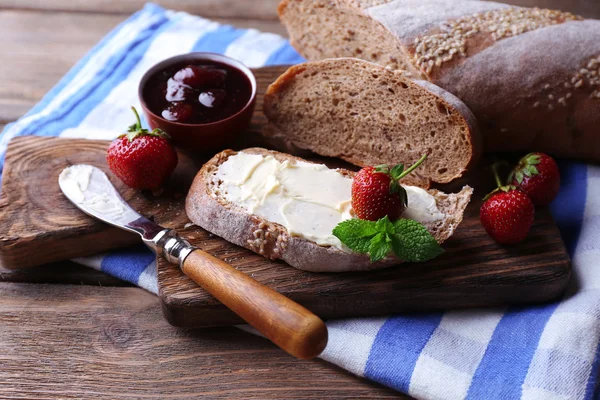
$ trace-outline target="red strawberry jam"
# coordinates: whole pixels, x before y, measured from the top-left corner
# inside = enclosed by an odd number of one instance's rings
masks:
[[[206,61],[206,63],[196,62],[194,64],[184,63],[172,66],[153,75],[149,80],[143,96],[147,99],[150,110],[168,120],[189,124],[201,124],[214,122],[225,119],[241,111],[248,102],[251,96],[251,83],[243,72],[231,66],[215,61]]]

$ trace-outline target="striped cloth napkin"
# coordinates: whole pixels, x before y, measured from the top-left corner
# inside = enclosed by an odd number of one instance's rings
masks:
[[[330,342],[321,357],[354,373],[421,399],[599,399],[598,382],[600,323],[600,168],[577,163],[561,162],[563,189],[551,208],[573,259],[574,275],[569,290],[562,301],[542,306],[460,311],[366,319],[329,321]],[[143,73],[156,62],[171,56],[192,51],[206,51],[222,53],[240,60],[250,67],[278,64],[291,64],[303,61],[284,38],[270,33],[237,29],[183,13],[165,10],[153,4],[149,4],[113,31],[87,54],[34,108],[18,121],[7,126],[0,137],[0,163],[10,138],[31,134],[77,138],[112,139],[131,122],[130,105],[139,106],[136,87]],[[142,246],[76,261],[138,285],[154,293],[157,289],[154,255]]]

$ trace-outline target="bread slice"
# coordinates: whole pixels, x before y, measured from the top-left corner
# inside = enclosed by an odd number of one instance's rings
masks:
[[[292,67],[271,84],[265,95],[264,112],[272,126],[263,133],[275,143],[287,143],[286,149],[297,148],[308,150],[325,156],[338,157],[358,166],[402,163],[411,164],[427,153],[430,157],[407,182],[428,188],[430,182],[447,183],[459,177],[478,160],[481,151],[480,140],[474,116],[459,99],[429,82],[412,80],[376,64],[354,58],[339,58],[301,64]]]
[[[186,199],[186,213],[192,222],[212,233],[221,237],[230,242],[251,250],[269,259],[280,259],[292,266],[302,270],[318,272],[336,272],[379,269],[397,264],[401,261],[391,257],[376,263],[371,263],[367,255],[341,250],[335,247],[318,245],[314,242],[289,234],[286,228],[281,225],[249,213],[245,209],[227,201],[220,191],[220,182],[215,176],[218,169],[230,156],[237,154],[234,150],[226,150],[217,154],[204,165],[196,176]],[[437,205],[441,213],[445,214],[445,218],[425,225],[440,244],[449,238],[462,220],[464,211],[472,196],[472,189],[466,185],[458,194],[446,194],[436,190],[428,191],[435,197]],[[249,154],[270,155],[280,162],[288,160],[292,163],[305,160],[286,154],[260,148],[251,148],[242,151]],[[352,177],[355,173],[342,169],[336,170],[345,176]]]

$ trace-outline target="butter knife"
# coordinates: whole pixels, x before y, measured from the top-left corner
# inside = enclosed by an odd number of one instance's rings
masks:
[[[193,246],[181,237],[173,230],[162,227],[137,213],[121,197],[103,171],[90,165],[80,164],[66,168],[59,176],[59,185],[65,196],[83,212],[108,224],[139,234],[143,241],[151,250],[171,263],[177,264],[186,275],[274,343],[293,356],[303,359],[309,359],[318,356],[326,346],[328,338],[327,328],[321,319],[302,306],[246,275],[219,259]]]

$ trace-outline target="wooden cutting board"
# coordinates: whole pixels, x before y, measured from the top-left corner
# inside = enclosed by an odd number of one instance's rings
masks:
[[[436,260],[423,264],[405,264],[379,271],[335,274],[311,273],[297,270],[284,263],[270,261],[249,251],[231,244],[195,226],[189,226],[183,207],[184,198],[193,177],[206,157],[180,154],[180,162],[173,178],[163,193],[157,196],[136,192],[126,187],[108,171],[104,156],[109,142],[35,137],[22,137],[11,141],[7,153],[0,204],[0,262],[4,268],[18,268],[92,254],[139,242],[137,237],[101,223],[83,214],[64,198],[57,185],[58,174],[65,166],[83,162],[95,165],[104,170],[126,200],[142,214],[167,227],[176,229],[192,243],[302,304],[324,318],[383,315],[398,312],[519,304],[551,300],[562,294],[570,278],[570,261],[558,231],[547,208],[538,210],[535,223],[527,240],[515,247],[502,247],[491,240],[480,225],[478,214],[482,196],[491,188],[492,180],[487,161],[473,174],[441,190],[456,191],[466,182],[475,188],[475,195],[466,212],[465,219],[452,238],[444,244],[446,252]],[[182,274],[178,267],[157,259],[159,293],[165,316],[175,326],[194,327],[239,324],[241,320]],[[255,142],[255,133],[265,125],[264,115],[257,111],[250,130],[234,148],[240,148]],[[256,71],[260,92],[282,72],[283,68],[264,68]],[[320,159],[326,163],[340,165],[340,161]]]
[[[140,193],[128,188],[111,174],[106,164],[105,159],[108,141],[77,140],[29,136],[16,138],[10,142],[7,150],[2,178],[2,186],[0,200],[0,266],[7,268],[18,268],[34,266],[71,258],[95,254],[140,242],[136,235],[106,225],[78,211],[62,194],[58,186],[58,176],[63,169],[73,164],[82,163],[92,164],[104,170],[123,196],[134,208],[146,216],[155,218],[156,222],[171,228],[182,226],[187,222],[183,208],[184,199],[195,173],[212,154],[190,156],[180,152],[178,166],[171,181],[163,193],[159,196]],[[262,101],[266,87],[288,68],[284,66],[254,69],[258,87],[256,110],[262,110]],[[252,144],[260,144],[256,134],[266,123],[262,112],[256,111],[249,129],[235,145],[239,148]]]

